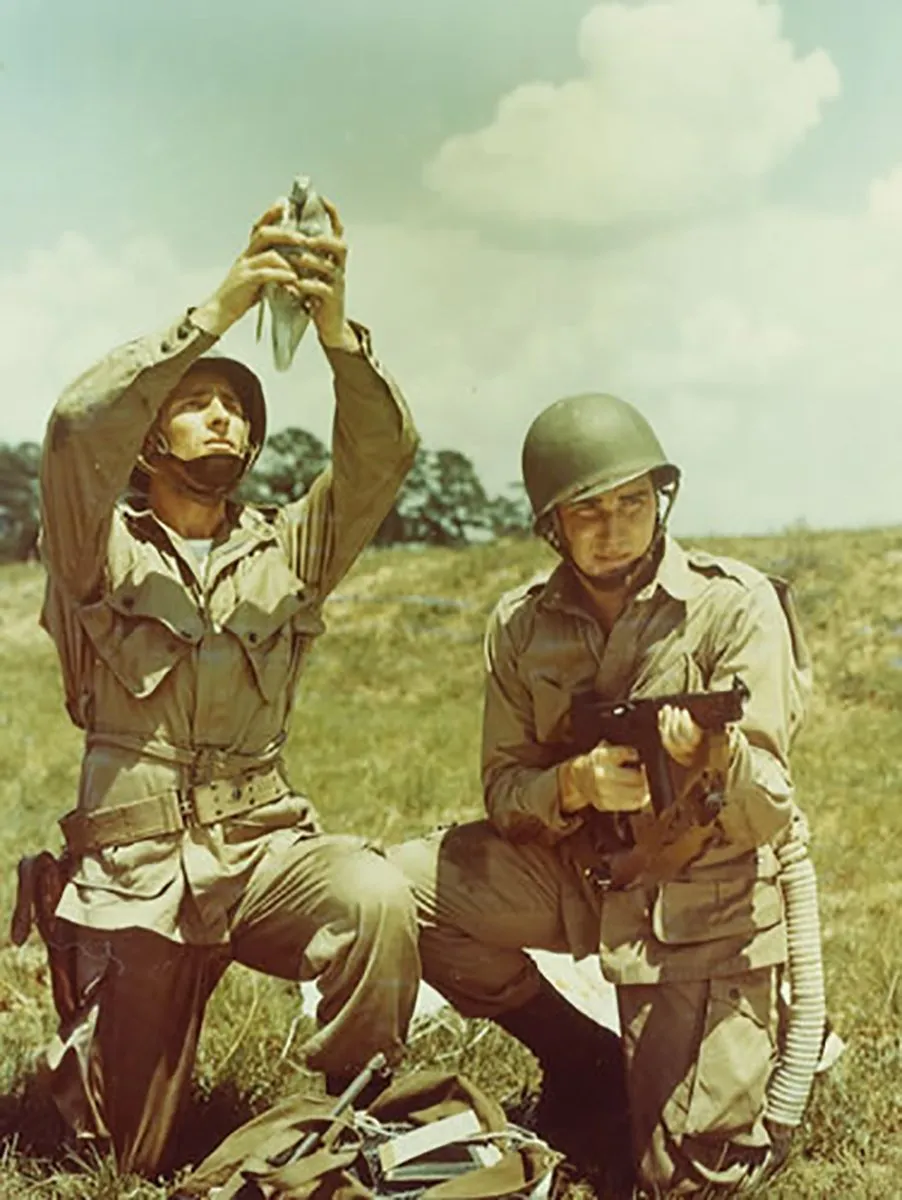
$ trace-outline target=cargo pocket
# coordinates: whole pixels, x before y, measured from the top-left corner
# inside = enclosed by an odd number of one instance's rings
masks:
[[[767,1084],[776,1059],[775,971],[768,968],[709,981],[702,1036],[681,1129],[670,1130],[688,1136],[709,1135],[730,1136],[750,1130],[764,1114]]]
[[[224,628],[239,641],[255,682],[264,700],[271,704],[293,684],[302,660],[313,641],[325,628],[318,606],[305,597],[302,592],[284,596],[273,611],[267,611],[249,602],[242,603],[230,616]]]
[[[148,575],[139,585],[127,579],[104,599],[79,609],[79,619],[98,657],[127,691],[136,698],[145,698],[154,692],[177,664],[199,643],[203,635],[203,621],[197,609],[181,585],[165,576]]]
[[[742,877],[738,878],[676,880],[659,885],[652,908],[652,931],[657,941],[670,946],[694,945],[723,939],[752,938],[756,933],[775,927],[783,919],[783,905],[781,892],[776,880]]]
[[[83,856],[71,880],[78,888],[107,893],[125,898],[153,899],[161,895],[179,876],[181,869],[178,848],[182,834],[171,834],[126,845],[106,847]]]

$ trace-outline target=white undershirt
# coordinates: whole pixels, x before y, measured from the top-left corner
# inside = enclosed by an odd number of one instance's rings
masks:
[[[203,577],[213,541],[212,537],[210,538],[183,539],[184,543],[189,547],[196,561],[199,576]]]

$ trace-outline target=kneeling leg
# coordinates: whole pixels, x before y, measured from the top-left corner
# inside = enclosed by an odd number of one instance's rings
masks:
[[[79,1135],[111,1140],[119,1170],[153,1176],[168,1169],[172,1137],[187,1100],[199,1033],[207,1001],[228,960],[221,949],[180,945],[147,930],[132,928],[107,932],[88,929],[60,920],[56,935],[75,949],[77,1010],[47,1054],[53,1071],[50,1089],[62,1114]]]
[[[624,1039],[630,1112],[640,1181],[651,1195],[732,1194],[756,1187],[767,1174],[774,1155],[765,1120],[766,1087],[776,1058],[777,1009],[775,969],[763,968],[727,978],[618,988],[618,998]]]

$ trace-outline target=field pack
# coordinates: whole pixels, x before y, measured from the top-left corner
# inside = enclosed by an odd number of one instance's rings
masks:
[[[335,1116],[333,1098],[299,1095],[289,1097],[233,1132],[169,1194],[171,1200],[376,1200],[550,1200],[555,1189],[555,1168],[562,1156],[529,1132],[508,1123],[501,1106],[463,1076],[424,1069],[396,1080],[364,1110],[350,1107]]]

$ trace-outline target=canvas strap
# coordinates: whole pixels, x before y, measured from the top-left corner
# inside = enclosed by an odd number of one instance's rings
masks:
[[[79,855],[111,845],[120,845],[178,832],[195,825],[210,825],[272,802],[290,793],[291,788],[279,763],[258,771],[193,785],[181,790],[168,790],[128,804],[86,812],[77,809],[65,815],[59,823],[71,854]]]
[[[729,738],[726,730],[706,732],[695,762],[689,769],[675,802],[658,814],[648,813],[646,817],[631,822],[636,844],[621,854],[611,855],[597,881],[604,886],[621,890],[639,882],[645,885],[653,885],[673,879],[708,847],[720,835],[716,819],[719,797],[723,797],[730,760]]]

